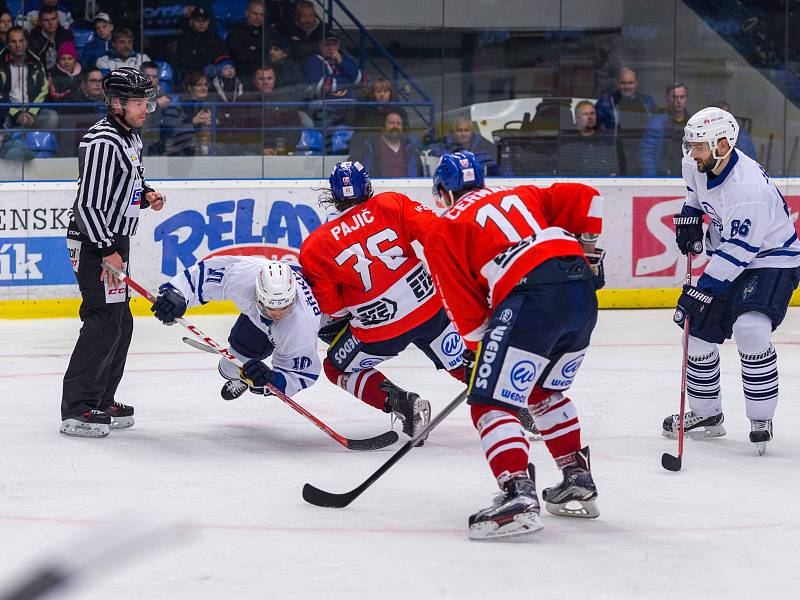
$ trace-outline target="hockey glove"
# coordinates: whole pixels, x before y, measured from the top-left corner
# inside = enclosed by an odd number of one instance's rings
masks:
[[[175,319],[183,316],[187,308],[185,299],[181,293],[176,289],[170,286],[165,286],[160,289],[160,294],[152,306],[151,309],[155,317],[167,325],[171,325],[175,324]]]
[[[466,383],[469,385],[471,381],[472,377],[472,373],[475,366],[476,355],[474,351],[467,349],[465,349],[462,354],[462,364],[465,370]]]
[[[260,360],[255,359],[251,359],[241,368],[241,377],[252,387],[261,388],[273,382],[273,372],[265,363]]]
[[[703,250],[703,238],[702,217],[698,215],[686,215],[681,214],[673,216],[676,234],[676,239],[677,245],[681,253],[685,255],[690,251],[695,255],[701,254]]]
[[[679,299],[673,319],[677,325],[682,328],[687,317],[688,316],[693,327],[700,327],[708,314],[709,307],[713,299],[712,295],[693,286],[688,285],[684,285],[682,294]]]
[[[594,275],[593,280],[596,289],[602,289],[605,285],[604,263],[605,250],[600,248],[595,248],[593,252],[584,253]]]

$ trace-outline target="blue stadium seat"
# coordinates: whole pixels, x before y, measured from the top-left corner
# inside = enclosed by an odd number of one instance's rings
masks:
[[[26,150],[25,155],[31,158],[51,158],[56,156],[58,152],[58,144],[56,136],[53,131],[38,131],[14,132],[10,137],[11,140],[22,141]]]
[[[169,94],[172,92],[172,88],[174,81],[173,71],[171,65],[165,61],[157,60],[155,62],[159,69],[159,85],[163,94]]]
[[[321,155],[322,153],[323,139],[321,131],[316,129],[306,129],[302,131],[300,140],[296,147],[296,154],[301,155]]]
[[[74,41],[79,54],[80,54],[83,49],[86,45],[94,33],[93,29],[72,28],[72,32],[74,36]]]
[[[352,129],[342,127],[338,127],[332,132],[331,139],[331,145],[332,153],[337,155],[348,154],[349,152],[349,144],[354,132]]]

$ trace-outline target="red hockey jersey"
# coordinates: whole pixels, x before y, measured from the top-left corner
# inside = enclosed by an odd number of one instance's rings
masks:
[[[386,340],[406,332],[435,315],[442,307],[441,299],[424,264],[417,256],[411,244],[415,240],[421,241],[438,218],[431,210],[400,193],[384,192],[343,212],[336,218],[320,226],[309,235],[301,246],[300,261],[304,276],[309,281],[323,313],[335,316],[352,314],[351,327],[359,339],[366,342]]]
[[[602,224],[602,198],[596,190],[582,184],[555,184],[548,188],[521,186],[514,188],[484,188],[465,195],[440,218],[430,231],[424,243],[425,253],[430,269],[449,315],[468,347],[474,349],[482,337],[494,307],[504,299],[521,278],[542,262],[557,256],[584,255],[575,235],[583,233],[600,233]]]

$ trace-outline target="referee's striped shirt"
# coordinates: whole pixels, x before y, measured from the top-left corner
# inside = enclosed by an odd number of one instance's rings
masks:
[[[82,138],[78,149],[79,175],[79,187],[73,210],[74,219],[81,233],[98,248],[104,257],[115,253],[113,234],[132,236],[137,232],[139,209],[149,206],[143,198],[144,193],[151,189],[145,184],[142,163],[142,142],[138,132],[126,130],[107,117],[92,126]]]

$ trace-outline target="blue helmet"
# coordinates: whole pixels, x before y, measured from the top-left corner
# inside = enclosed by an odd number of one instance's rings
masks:
[[[441,189],[447,192],[455,192],[472,188],[482,188],[484,184],[484,177],[483,168],[473,153],[468,151],[462,151],[451,154],[443,154],[434,172],[433,180],[434,196],[439,201]]]
[[[330,190],[334,200],[339,203],[350,202],[357,204],[371,197],[373,193],[369,173],[361,163],[356,161],[336,163],[329,178]]]

